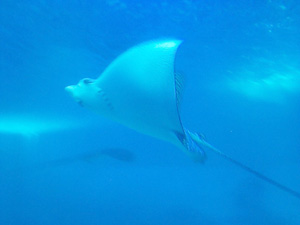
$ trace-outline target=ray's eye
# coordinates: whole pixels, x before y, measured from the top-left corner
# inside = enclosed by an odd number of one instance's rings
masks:
[[[94,82],[94,80],[92,79],[87,78],[83,79],[83,81],[84,84],[89,84]]]

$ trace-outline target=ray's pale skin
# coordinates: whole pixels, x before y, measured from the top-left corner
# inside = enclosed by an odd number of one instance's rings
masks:
[[[88,78],[83,79],[76,85],[67,86],[66,89],[80,105],[90,109],[95,112],[120,123],[139,132],[167,141],[190,154],[197,161],[205,161],[205,154],[201,147],[193,141],[188,130],[183,127],[178,110],[178,100],[180,91],[177,91],[181,86],[175,76],[174,69],[174,60],[177,49],[182,42],[178,40],[171,40],[167,41],[157,41],[147,42],[132,48],[122,54],[109,65],[99,77],[95,80]]]

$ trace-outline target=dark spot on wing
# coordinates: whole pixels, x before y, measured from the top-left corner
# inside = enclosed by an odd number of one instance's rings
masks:
[[[99,88],[98,93],[104,101],[109,109],[112,110],[114,110],[114,108],[106,94],[101,88],[100,90]]]

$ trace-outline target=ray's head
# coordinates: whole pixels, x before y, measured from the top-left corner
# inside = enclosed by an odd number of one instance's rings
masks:
[[[65,87],[65,89],[74,99],[79,105],[84,106],[88,106],[93,105],[97,97],[97,93],[99,92],[99,89],[95,83],[95,80],[89,78],[85,78],[81,80],[76,85],[72,85]]]

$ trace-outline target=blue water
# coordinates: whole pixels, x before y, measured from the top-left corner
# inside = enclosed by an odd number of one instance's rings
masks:
[[[0,215],[0,224],[116,224],[156,224],[300,224],[300,200],[240,169],[210,152],[205,164],[194,163],[189,157],[172,145],[143,135],[99,116],[79,106],[64,91],[65,86],[76,83],[84,77],[97,78],[112,60],[130,47],[145,41],[164,38],[183,40],[176,58],[176,69],[183,74],[185,81],[181,110],[182,121],[188,129],[203,133],[209,143],[241,162],[288,187],[300,192],[300,104],[300,6],[296,0],[280,1],[191,1],[137,1],[113,0],[91,1],[10,1],[2,0],[0,4]],[[21,126],[26,118],[26,125]]]

